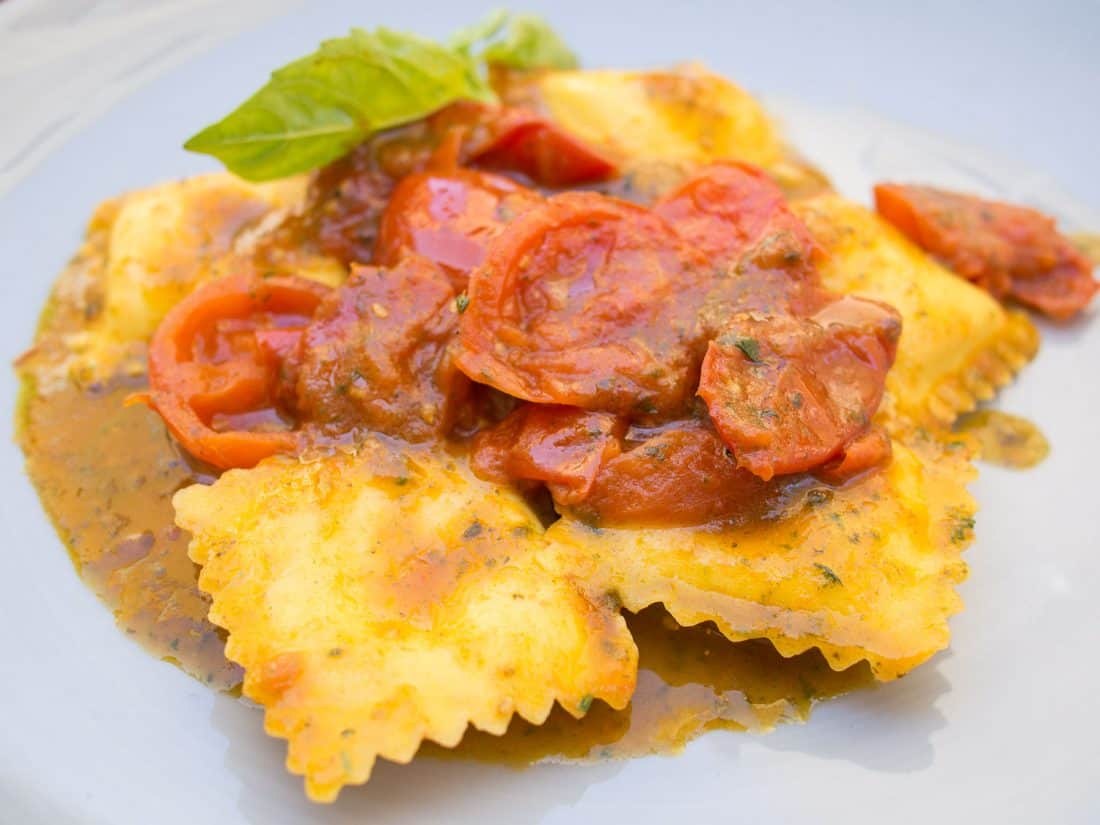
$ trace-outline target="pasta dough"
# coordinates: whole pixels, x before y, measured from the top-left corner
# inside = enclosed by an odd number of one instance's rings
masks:
[[[564,553],[547,554],[540,524],[518,495],[474,478],[463,463],[430,452],[397,453],[378,442],[367,442],[356,456],[337,454],[309,463],[274,457],[252,469],[228,471],[211,487],[195,485],[176,494],[177,523],[194,534],[190,556],[203,567],[199,585],[212,596],[211,620],[228,630],[227,656],[245,667],[243,693],[265,707],[267,732],[289,740],[288,770],[305,776],[308,795],[319,801],[333,800],[342,785],[365,783],[377,756],[408,763],[424,738],[453,747],[470,724],[490,733],[502,734],[514,713],[539,725],[557,700],[574,716],[584,715],[596,697],[619,709],[626,705],[634,689],[638,652],[614,601],[582,587],[569,571],[573,564]]]

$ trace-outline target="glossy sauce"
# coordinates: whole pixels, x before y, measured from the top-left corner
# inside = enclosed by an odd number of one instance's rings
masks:
[[[140,385],[139,381],[120,379],[111,384],[83,389],[73,385],[45,394],[27,394],[21,442],[28,456],[27,470],[81,577],[112,608],[120,628],[158,657],[174,661],[192,676],[219,689],[231,689],[240,682],[240,668],[226,660],[218,629],[206,620],[208,602],[196,587],[197,568],[187,556],[188,536],[174,526],[171,497],[177,489],[198,480],[195,472],[181,456],[156,414],[142,406],[123,407],[124,399]]]
[[[970,434],[978,443],[980,458],[994,465],[1016,469],[1026,469],[1036,466],[1046,458],[1050,451],[1050,444],[1038,427],[1026,419],[996,410],[980,410],[961,417],[955,427],[955,431]]]
[[[466,757],[520,766],[542,762],[581,762],[679,752],[685,744],[711,729],[764,732],[785,721],[805,721],[814,702],[872,685],[874,681],[865,662],[841,672],[833,671],[817,650],[786,660],[765,641],[731,643],[709,624],[682,628],[658,605],[626,618],[640,652],[638,683],[631,704],[617,712],[601,702],[595,703],[584,718],[577,720],[557,705],[543,725],[537,726],[516,718],[502,738],[470,729],[454,751],[428,744],[419,753],[443,758]]]
[[[241,668],[225,659],[222,633],[206,620],[207,599],[197,588],[197,568],[187,556],[188,535],[174,526],[171,497],[180,487],[211,478],[186,460],[155,413],[141,405],[124,406],[125,398],[145,385],[143,377],[125,377],[86,386],[56,379],[63,335],[83,327],[86,317],[66,300],[54,298],[34,350],[20,365],[27,379],[19,416],[19,440],[28,457],[27,470],[81,577],[112,608],[119,626],[152,654],[169,661],[215,689],[233,690],[240,684]],[[638,687],[631,705],[619,713],[598,701],[580,721],[557,706],[542,727],[516,719],[502,738],[471,730],[454,752],[428,744],[422,753],[505,762],[516,766],[549,760],[591,760],[673,752],[711,728],[764,731],[783,721],[805,719],[813,702],[873,683],[865,664],[836,673],[816,651],[785,660],[767,642],[731,643],[709,626],[680,628],[660,606],[627,617],[641,652]]]

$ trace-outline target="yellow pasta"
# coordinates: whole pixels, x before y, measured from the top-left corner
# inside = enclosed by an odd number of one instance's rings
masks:
[[[961,552],[971,540],[974,506],[964,486],[973,474],[965,455],[922,439],[909,448],[895,442],[893,462],[885,469],[838,490],[812,489],[789,516],[742,527],[606,528],[594,529],[567,517],[552,525],[547,536],[565,557],[584,560],[578,576],[613,593],[633,612],[659,602],[684,626],[713,620],[724,635],[734,641],[767,637],[784,656],[792,656],[817,646],[836,670],[866,659],[878,680],[897,678],[949,644],[948,618],[962,607],[953,587],[967,576]]]
[[[567,130],[600,147],[647,186],[674,183],[677,169],[682,172],[716,159],[742,160],[765,168],[790,192],[821,190],[826,184],[823,176],[795,155],[783,142],[777,128],[758,101],[736,84],[696,63],[669,70],[633,71],[609,70],[580,70],[541,73],[505,89],[505,94],[530,105],[539,106]]]
[[[227,656],[245,668],[244,693],[265,707],[267,732],[289,740],[288,770],[305,776],[308,795],[319,801],[333,800],[342,785],[366,782],[377,755],[404,764],[426,738],[448,747],[457,745],[468,725],[501,734],[514,714],[539,725],[557,701],[574,716],[582,716],[597,697],[615,708],[625,707],[634,689],[638,652],[613,601],[580,585],[570,572],[574,565],[564,553],[547,554],[540,524],[519,496],[474,478],[464,464],[432,453],[399,453],[372,441],[353,456],[338,454],[309,463],[272,458],[251,470],[231,470],[211,487],[193,486],[176,494],[177,524],[192,532],[191,558],[203,566],[199,584],[212,598],[210,619],[228,631]]]
[[[827,286],[838,291],[870,297],[892,304],[903,315],[903,330],[896,361],[887,377],[887,420],[900,419],[921,425],[949,425],[960,412],[972,409],[978,401],[988,400],[1034,356],[1038,346],[1038,331],[1024,313],[1006,309],[986,292],[946,270],[871,211],[830,193],[794,203],[795,212],[804,220],[829,256],[820,271]]]

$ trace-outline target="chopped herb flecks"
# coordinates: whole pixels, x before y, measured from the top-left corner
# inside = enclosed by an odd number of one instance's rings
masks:
[[[734,346],[742,352],[748,359],[754,363],[761,363],[760,354],[759,343],[756,339],[750,338],[739,338],[734,342]]]
[[[829,585],[842,585],[842,581],[838,575],[828,566],[820,563],[814,563],[814,566],[819,569]]]

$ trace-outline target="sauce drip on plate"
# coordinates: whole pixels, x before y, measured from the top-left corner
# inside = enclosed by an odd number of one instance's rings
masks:
[[[966,433],[974,437],[978,445],[981,459],[997,466],[1019,469],[1028,469],[1041,463],[1050,452],[1050,445],[1047,439],[1035,424],[1026,419],[996,410],[980,410],[961,417],[955,427],[956,431]]]

